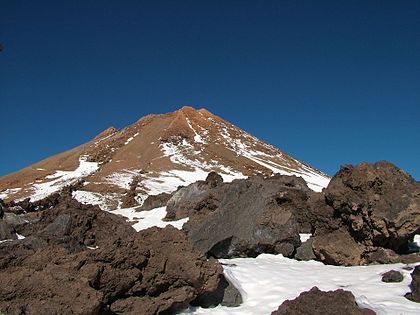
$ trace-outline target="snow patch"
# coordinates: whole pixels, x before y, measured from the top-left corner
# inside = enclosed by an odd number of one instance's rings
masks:
[[[193,171],[175,170],[160,173],[155,177],[150,176],[141,182],[149,195],[156,195],[162,193],[170,193],[176,190],[180,186],[186,186],[197,181],[201,180],[205,180],[210,170],[204,170],[197,168]],[[242,174],[236,173],[227,174],[225,173],[220,173],[225,183],[226,182],[230,182],[238,178],[246,178]]]
[[[299,233],[300,239],[300,241],[303,243],[307,241],[312,235],[313,234],[308,233],[310,234],[305,233],[301,233],[300,235]]]
[[[123,216],[127,218],[129,222],[137,222],[133,224],[133,228],[137,231],[143,230],[154,226],[162,228],[166,227],[167,225],[171,225],[178,229],[182,229],[183,224],[187,222],[189,218],[186,218],[175,221],[162,221],[166,215],[166,207],[161,207],[146,211],[136,212],[135,208],[124,208],[111,211],[109,213],[117,214]]]
[[[0,244],[2,243],[15,241],[16,240],[20,240],[25,239],[25,236],[21,235],[17,233],[14,234],[16,235],[17,239],[12,239],[0,240]]]
[[[25,239],[25,236],[21,235],[17,233],[16,234],[18,240]]]
[[[79,164],[78,168],[73,171],[56,171],[56,173],[45,177],[45,179],[53,179],[53,180],[46,182],[32,185],[35,191],[34,194],[30,197],[32,202],[38,200],[42,199],[53,193],[57,192],[66,186],[75,183],[80,179],[93,173],[99,168],[99,164],[96,162],[88,162],[86,156],[81,156],[79,159]]]
[[[5,199],[8,195],[17,193],[18,192],[23,189],[21,188],[10,188],[12,189],[7,189],[2,191],[1,193],[0,191],[0,199]]]
[[[127,169],[120,172],[116,172],[111,174],[111,175],[106,176],[105,179],[108,183],[113,184],[121,188],[126,189],[130,189],[130,185],[132,182],[134,178],[140,174],[141,170],[127,170]]]
[[[206,143],[200,135],[196,131],[192,126],[190,121],[187,117],[186,119],[187,123],[189,127],[194,133],[195,134],[194,139],[195,142],[204,144]]]
[[[88,191],[78,190],[72,192],[72,196],[78,201],[84,204],[89,204],[98,205],[103,209],[105,208],[103,208],[106,204],[105,198],[101,195],[101,194]]]
[[[405,264],[378,265],[346,267],[326,265],[315,261],[299,261],[286,258],[280,255],[263,254],[255,258],[221,259],[226,277],[239,289],[242,294],[244,301],[239,307],[228,307],[220,306],[210,309],[196,308],[192,307],[180,314],[244,315],[249,314],[269,314],[286,300],[294,299],[302,292],[310,290],[313,286],[317,286],[320,290],[327,291],[341,289],[351,291],[355,296],[359,306],[369,308],[376,311],[378,315],[393,314],[401,314],[410,315],[419,314],[419,305],[405,298],[404,294],[410,291],[409,286],[411,281],[410,270],[405,270]],[[382,274],[392,269],[397,270],[403,273],[405,279],[400,283],[385,283],[381,281]]]
[[[278,173],[282,175],[287,175],[291,176],[293,175],[301,177],[307,182],[309,188],[315,191],[319,192],[328,185],[330,178],[327,177],[315,172],[311,169],[300,162],[296,161],[300,165],[300,170],[292,169],[277,163],[271,160],[272,156],[262,151],[254,150],[250,145],[245,143],[239,139],[232,139],[226,126],[224,126],[221,133],[222,137],[227,141],[226,145],[239,156],[244,157],[270,170],[274,173]],[[248,139],[252,140],[253,143],[260,143],[257,138],[247,134]],[[276,150],[276,149],[268,145],[264,145],[265,147]],[[279,154],[274,157],[281,158],[283,157]]]
[[[132,141],[136,136],[138,136],[139,133],[137,133],[132,136],[133,137],[128,138],[126,142],[125,141],[125,145],[126,145]]]

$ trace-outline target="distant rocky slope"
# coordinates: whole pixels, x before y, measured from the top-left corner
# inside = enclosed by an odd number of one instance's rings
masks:
[[[185,186],[200,179],[205,179],[208,172],[215,171],[222,175],[225,181],[230,181],[236,178],[244,178],[251,175],[277,173],[302,177],[312,189],[319,191],[329,183],[329,177],[317,170],[297,160],[204,109],[196,110],[191,107],[184,107],[180,110],[166,114],[145,116],[135,123],[123,129],[109,128],[87,143],[34,164],[15,173],[0,177],[0,197],[8,201],[29,198],[33,201],[39,200],[68,185],[80,182],[81,186],[74,192],[75,198],[81,202],[100,205],[102,209],[115,209],[121,206],[141,204],[147,196],[172,192],[179,186]]]

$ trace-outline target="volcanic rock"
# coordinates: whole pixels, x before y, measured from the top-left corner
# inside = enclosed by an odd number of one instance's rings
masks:
[[[310,192],[302,178],[277,175],[267,178],[256,176],[241,180],[236,180],[228,184],[222,184],[218,187],[209,189],[206,183],[195,183],[177,192],[168,203],[168,208],[172,201],[179,205],[174,207],[181,214],[186,212],[190,219],[185,225],[189,238],[198,249],[204,253],[219,258],[256,256],[261,253],[280,253],[286,256],[292,256],[296,247],[300,246],[299,231],[299,222],[300,214],[308,209],[307,200]],[[210,209],[205,216],[200,215],[201,208]]]
[[[206,178],[205,182],[212,188],[219,186],[222,182],[223,184],[223,177],[217,173],[213,171],[211,172],[210,172]]]
[[[316,257],[313,250],[313,237],[312,237],[305,242],[303,242],[301,246],[297,248],[296,253],[294,257],[295,259],[300,260],[307,261],[316,259]]]
[[[12,226],[11,226],[4,220],[0,219],[0,241],[4,240],[17,239],[16,234]]]
[[[417,266],[416,266],[411,274],[412,280],[410,286],[411,289],[411,293],[408,293],[404,296],[408,299],[414,302],[420,303],[420,265],[419,265]]]
[[[390,283],[401,282],[403,279],[404,278],[402,273],[398,271],[394,270],[390,270],[382,275],[382,282]]]
[[[332,206],[343,222],[348,227],[349,231],[356,241],[369,246],[377,246],[392,249],[397,252],[405,251],[409,240],[416,234],[420,233],[420,185],[409,175],[389,162],[382,161],[373,164],[363,163],[356,166],[343,166],[337,174],[333,177],[328,186],[324,191],[327,203]]]
[[[122,217],[111,215],[104,211],[100,210],[99,206],[84,205],[73,199],[68,195],[61,195],[57,200],[57,205],[53,208],[46,211],[42,211],[39,220],[34,224],[27,224],[21,231],[24,236],[36,234],[50,243],[64,244],[71,251],[76,250],[78,246],[102,246],[116,238],[124,239],[128,235],[133,234],[133,229]]]
[[[165,206],[172,196],[174,194],[164,193],[160,193],[162,194],[148,196],[147,198],[142,205],[135,210],[137,211],[148,211],[157,208]]]
[[[0,199],[0,219],[3,219],[5,205],[2,199]]]
[[[205,297],[223,289],[224,279],[221,266],[214,260],[207,260],[205,256],[194,250],[184,233],[170,226],[164,229],[152,228],[138,233],[121,218],[101,210],[96,206],[83,205],[65,195],[54,208],[44,211],[39,220],[25,227],[27,237],[23,240],[0,243],[0,312],[8,314],[34,313],[39,314],[98,314],[108,311],[117,314],[153,314],[170,313],[186,307],[195,300],[210,301]],[[211,305],[216,305],[224,299],[222,295],[219,299],[212,299]]]
[[[365,308],[359,308],[352,293],[341,289],[334,291],[320,291],[317,287],[313,287],[310,291],[303,292],[295,300],[287,300],[281,304],[277,310],[271,313],[271,315],[335,315],[339,314],[354,315],[370,315],[377,314],[373,311]]]
[[[355,242],[347,231],[339,230],[328,234],[314,237],[313,244],[313,249],[316,257],[327,264],[348,266],[361,264],[365,247]]]
[[[167,203],[167,214],[165,218],[167,220],[178,220],[185,217],[190,217],[194,216],[197,222],[200,217],[204,217],[218,208],[220,203],[220,198],[223,193],[219,187],[212,187],[211,183],[204,181],[198,181],[188,186],[180,188],[177,192],[174,193]]]

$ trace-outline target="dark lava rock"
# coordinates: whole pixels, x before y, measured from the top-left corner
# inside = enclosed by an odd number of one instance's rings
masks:
[[[26,238],[19,241],[0,243],[0,313],[14,314],[100,314],[108,312],[114,314],[157,314],[172,313],[186,307],[195,300],[210,301],[205,297],[223,289],[224,278],[220,264],[215,260],[209,260],[202,254],[193,248],[183,232],[171,227],[163,229],[153,228],[138,233],[122,218],[101,210],[95,206],[83,205],[65,195],[54,208],[42,212],[39,220],[25,226]],[[223,296],[217,299],[213,298],[210,304],[215,305],[223,301]]]
[[[212,188],[216,187],[223,183],[223,177],[217,173],[215,172],[210,172],[207,177],[205,181],[208,185]]]
[[[177,192],[174,193],[167,203],[167,214],[165,218],[167,220],[178,220],[182,218],[195,216],[196,220],[200,217],[206,216],[218,208],[220,203],[220,195],[222,194],[221,187],[212,187],[210,182],[202,181],[198,181],[188,186],[180,188]]]
[[[328,186],[324,191],[327,203],[334,208],[335,212],[340,215],[341,219],[347,226],[351,234],[356,241],[365,245],[382,247],[391,249],[397,252],[404,252],[410,239],[416,234],[420,233],[420,184],[405,172],[389,162],[383,161],[372,164],[362,163],[356,166],[344,165],[332,179]]]
[[[408,299],[414,302],[420,303],[420,265],[417,265],[411,274],[412,280],[410,286],[411,289],[411,293],[408,293],[404,296]]]
[[[164,193],[160,193],[162,194],[148,196],[148,197],[141,206],[136,209],[136,211],[146,211],[165,206],[172,196],[172,194]]]
[[[18,233],[24,235],[25,226],[29,224],[34,223],[38,221],[40,216],[41,216],[41,213],[34,212],[25,214],[17,215],[13,213],[5,212],[3,220],[11,226]]]
[[[62,244],[70,251],[77,251],[80,246],[102,246],[107,244],[116,238],[124,238],[128,235],[132,235],[134,231],[124,218],[102,211],[98,206],[85,205],[80,203],[68,195],[62,195],[55,207],[46,211],[40,212],[40,216],[36,223],[27,225],[21,228],[20,233],[25,236],[36,235],[51,244]]]
[[[217,290],[211,294],[206,295],[197,299],[191,303],[194,307],[200,305],[205,307],[209,307],[213,305],[222,304],[220,305],[231,307],[235,307],[239,306],[242,302],[242,297],[240,293],[236,287],[227,279],[223,277],[220,282]]]
[[[4,213],[5,204],[4,203],[2,199],[0,199],[0,219],[3,219]]]
[[[371,315],[376,314],[373,310],[360,308],[356,303],[354,295],[350,292],[339,289],[335,291],[331,291],[325,292],[320,290],[316,287],[314,287],[309,291],[301,293],[295,300],[287,300],[281,304],[277,310],[271,313],[273,315],[335,315],[339,314],[354,315]]]
[[[136,199],[137,195],[137,191],[136,190],[138,185],[140,181],[140,177],[136,176],[132,181],[130,184],[130,188],[127,191],[122,199],[122,203],[121,207],[124,208],[129,208],[138,205],[138,203]]]
[[[401,272],[394,270],[390,270],[382,275],[382,282],[391,283],[399,282],[403,281],[403,275]]]
[[[12,213],[17,215],[24,214],[25,212],[25,210],[20,206],[11,206],[13,207],[9,207],[5,210],[9,213]]]
[[[0,218],[0,241],[5,240],[9,240],[18,238],[17,237],[15,231],[12,226],[10,226],[5,220],[1,220]]]
[[[303,242],[301,246],[297,248],[296,253],[294,257],[295,259],[300,260],[307,261],[311,260],[315,260],[316,258],[315,254],[314,254],[312,246],[314,238],[312,237],[305,242]]]
[[[182,208],[181,213],[188,215],[190,219],[184,226],[189,238],[200,251],[214,257],[221,258],[256,256],[261,253],[280,253],[286,256],[292,256],[295,250],[300,244],[299,234],[300,228],[298,215],[308,209],[307,201],[311,192],[303,179],[297,177],[276,175],[268,178],[256,176],[241,180],[236,180],[228,184],[224,184],[209,190],[207,185],[202,183],[196,183],[182,189],[172,197],[168,204],[175,202],[174,210]],[[204,214],[202,208],[206,209]]]

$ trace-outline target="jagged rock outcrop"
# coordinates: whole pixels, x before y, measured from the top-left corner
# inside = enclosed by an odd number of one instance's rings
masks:
[[[16,239],[17,237],[14,228],[10,225],[4,220],[0,219],[0,241],[7,240]]]
[[[281,304],[277,310],[271,313],[271,315],[335,315],[339,314],[354,315],[373,315],[377,313],[369,309],[359,307],[356,302],[354,296],[351,292],[340,289],[333,291],[320,291],[317,287],[313,287],[311,290],[301,293],[295,300],[287,300]]]
[[[420,232],[420,184],[416,182],[406,173],[389,162],[383,161],[372,164],[362,163],[356,166],[344,165],[332,179],[324,192],[327,203],[333,207],[336,213],[340,215],[341,219],[347,226],[350,233],[355,240],[369,246],[377,246],[391,249],[397,252],[404,251],[409,240],[416,234]]]
[[[53,208],[42,212],[39,220],[23,227],[26,239],[0,243],[0,312],[8,314],[34,313],[39,314],[98,314],[106,312],[117,314],[157,314],[170,313],[186,307],[193,301],[205,301],[208,306],[220,303],[224,298],[214,299],[214,293],[220,291],[223,284],[222,267],[214,260],[207,260],[205,256],[194,249],[183,232],[171,227],[163,229],[153,228],[138,233],[121,218],[101,210],[96,206],[82,205],[67,195],[59,198],[58,204]]]
[[[3,219],[4,213],[5,204],[4,203],[2,199],[0,199],[0,219]]]
[[[411,291],[411,292],[406,294],[405,297],[410,300],[414,302],[420,303],[420,265],[419,265],[417,266],[416,266],[411,274],[412,280],[410,285]]]
[[[408,244],[414,235],[420,233],[420,184],[414,181],[409,175],[389,162],[382,161],[373,164],[363,163],[356,166],[343,166],[339,172],[333,177],[327,188],[323,190],[324,203],[320,197],[314,197],[315,203],[311,203],[311,212],[315,214],[316,209],[323,209],[320,216],[314,218],[315,237],[313,244],[314,252],[318,259],[328,264],[345,265],[356,265],[374,263],[392,263],[399,262],[412,263],[420,260],[419,252],[408,255]]]

